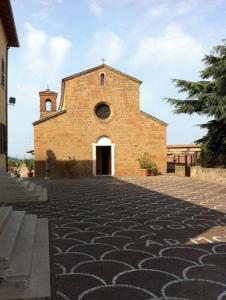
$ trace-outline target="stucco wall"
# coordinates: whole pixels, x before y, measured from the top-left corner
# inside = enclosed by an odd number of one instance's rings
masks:
[[[95,143],[100,136],[107,136],[115,146],[115,175],[138,175],[140,168],[136,160],[143,152],[149,152],[153,157],[160,172],[165,173],[166,169],[166,126],[140,113],[139,106],[139,83],[107,69],[103,68],[67,81],[65,85],[64,103],[63,107],[67,112],[42,123],[35,125],[35,150],[36,172],[37,176],[44,176],[44,162],[47,155],[47,151],[52,154],[54,164],[52,164],[52,174],[62,177],[65,161],[70,157],[75,160],[74,176],[87,176],[92,175],[92,144]],[[94,110],[96,104],[103,101],[107,103],[111,108],[111,115],[109,119],[105,120],[101,120],[95,115]],[[106,78],[105,86],[99,86],[99,74],[104,71]]]
[[[0,72],[1,70],[1,63],[2,59],[4,60],[5,64],[5,75],[6,73],[6,52],[7,40],[3,26],[1,18],[0,19]],[[0,83],[0,123],[6,125],[6,102],[5,104],[6,98],[6,85],[4,86],[1,85],[1,81]],[[0,154],[0,168],[4,168],[5,166],[6,159],[6,155],[4,154]],[[6,75],[5,78],[6,80]]]

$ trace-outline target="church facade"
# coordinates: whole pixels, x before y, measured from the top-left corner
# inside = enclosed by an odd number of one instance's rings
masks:
[[[33,123],[34,127],[35,172],[37,177],[44,177],[48,171],[51,177],[63,177],[66,170],[70,171],[74,177],[103,175],[130,176],[140,174],[140,168],[137,158],[145,152],[150,153],[160,173],[166,173],[166,123],[140,110],[140,87],[141,81],[106,65],[102,64],[96,67],[63,79],[59,109],[56,108],[57,93],[48,90],[40,92],[40,119]]]

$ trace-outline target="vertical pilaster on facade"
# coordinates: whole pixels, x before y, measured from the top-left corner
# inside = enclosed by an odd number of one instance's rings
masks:
[[[57,111],[56,102],[57,97],[57,93],[48,89],[47,90],[39,92],[40,100],[40,119],[48,116]]]

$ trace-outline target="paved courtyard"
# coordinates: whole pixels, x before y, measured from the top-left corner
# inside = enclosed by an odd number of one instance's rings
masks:
[[[33,203],[25,205],[16,205],[17,208],[25,208],[28,212],[35,213],[42,217],[48,217],[50,226],[50,250],[52,281],[52,299],[63,300],[118,300],[183,299],[214,299],[221,300],[226,299],[226,186],[222,186],[173,176],[158,176],[143,178],[112,178],[108,177],[70,180],[59,180],[41,181],[48,187],[49,199],[47,203]]]

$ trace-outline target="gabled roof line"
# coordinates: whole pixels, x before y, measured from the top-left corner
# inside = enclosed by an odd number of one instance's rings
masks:
[[[157,122],[165,126],[168,126],[169,124],[164,122],[164,121],[161,120],[143,111],[140,111],[140,113],[147,117],[148,117]]]
[[[91,72],[95,71],[104,67],[111,71],[115,72],[119,74],[140,84],[143,82],[140,80],[127,74],[120,71],[109,66],[105,64],[102,64],[97,66],[93,68],[91,68],[86,70],[64,78],[62,80],[61,91],[61,95],[59,107],[58,109],[62,109],[64,100],[64,91],[65,81],[81,76]]]
[[[48,89],[46,90],[41,91],[40,90],[39,95],[52,94],[53,94],[57,95],[58,93],[54,91],[52,91]]]
[[[142,82],[142,81],[125,73],[122,72],[109,66],[105,64],[101,64],[93,68],[91,68],[81,72],[73,74],[73,75],[63,78],[62,81],[64,81],[72,79],[79,76],[84,75],[91,72],[95,71],[104,67],[111,71],[115,72],[121,75],[134,81],[139,83],[140,85]]]
[[[19,47],[18,35],[17,34],[14,18],[11,4],[10,0],[1,0],[0,3],[0,18],[2,21],[4,29],[8,42],[8,46],[11,47]]]
[[[62,114],[66,113],[66,110],[62,110],[60,111],[59,111],[55,113],[49,115],[49,116],[42,118],[39,120],[32,123],[33,125],[34,126],[38,124],[46,121],[50,119],[58,116]]]

